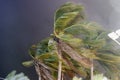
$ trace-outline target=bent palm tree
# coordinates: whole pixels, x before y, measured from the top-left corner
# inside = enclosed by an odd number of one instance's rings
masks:
[[[36,70],[39,76],[39,80],[73,80],[71,79],[75,76],[81,77],[85,80],[90,80],[90,76],[92,80],[93,78],[89,75],[94,74],[103,73],[112,80],[118,80],[120,76],[119,77],[120,66],[119,64],[120,56],[113,50],[111,42],[107,36],[107,32],[95,23],[91,22],[87,22],[84,15],[83,7],[80,5],[79,5],[72,3],[67,3],[63,5],[56,11],[56,12],[54,24],[54,31],[52,35],[48,38],[42,41],[36,45],[33,45],[30,50],[30,54],[33,59],[33,60],[29,62],[25,62],[24,65],[28,65],[34,63]],[[93,70],[93,66],[94,68],[94,73]]]

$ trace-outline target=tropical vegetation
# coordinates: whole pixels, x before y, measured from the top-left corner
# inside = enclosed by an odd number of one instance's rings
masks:
[[[37,44],[33,45],[32,46],[29,51],[30,55],[32,58],[32,60],[24,62],[23,65],[28,66],[34,65],[37,73],[39,77],[39,80],[81,80],[98,80],[98,79],[99,78],[95,79],[94,75],[98,76],[103,77],[103,75],[99,75],[97,74],[102,74],[111,80],[119,80],[120,76],[120,57],[119,52],[115,51],[113,47],[113,43],[109,38],[107,35],[109,31],[104,30],[101,26],[94,22],[87,21],[86,16],[85,18],[84,8],[82,5],[73,3],[66,3],[63,5],[56,11],[54,21],[54,26],[53,33],[48,38],[44,39]],[[104,80],[102,77],[100,80]]]

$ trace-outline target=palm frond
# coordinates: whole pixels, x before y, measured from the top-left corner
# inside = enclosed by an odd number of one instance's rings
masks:
[[[107,36],[108,31],[104,30],[102,27],[97,24],[93,22],[91,22],[85,21],[85,18],[83,8],[81,5],[78,5],[74,3],[67,3],[63,5],[56,11],[55,17],[54,30],[53,34],[54,33],[52,37],[45,39],[39,43],[35,45],[33,45],[30,49],[30,54],[33,59],[36,70],[39,76],[45,80],[56,80],[59,75],[58,76],[57,71],[59,71],[58,66],[60,61],[62,63],[60,67],[61,67],[61,77],[65,80],[67,80],[67,78],[71,79],[75,76],[81,77],[85,79],[86,80],[90,80],[90,71],[91,67],[94,67],[95,69],[94,74],[99,73],[103,73],[112,80],[119,80],[120,75],[120,55],[117,54],[120,53],[116,51],[112,48],[113,44]],[[25,64],[29,64],[32,62],[28,62]],[[102,70],[102,71],[99,70],[103,69]],[[71,74],[66,74],[69,73]]]

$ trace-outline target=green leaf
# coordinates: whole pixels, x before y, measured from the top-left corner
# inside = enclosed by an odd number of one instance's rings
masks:
[[[69,13],[65,13],[58,19],[57,20],[55,23],[55,32],[58,34],[64,30],[62,29],[66,29],[64,28],[71,26],[69,25],[73,25],[71,24],[73,20],[74,22],[74,20],[79,13],[80,12],[71,12]]]
[[[94,80],[110,80],[106,77],[102,75],[104,74],[96,74],[98,75],[94,75]]]
[[[84,18],[82,6],[73,4],[74,3],[68,3],[66,4],[61,7],[60,6],[60,10],[59,8],[56,13],[54,27],[54,31],[56,35],[63,31],[64,28],[65,30],[65,28],[70,26],[76,23],[78,23],[82,20],[84,20]]]
[[[26,61],[21,64],[25,66],[25,67],[29,67],[33,65],[34,61],[33,60],[31,61]]]
[[[16,74],[16,71],[12,71],[12,72],[8,74],[6,78],[12,77],[13,76]]]
[[[71,3],[70,2],[66,3],[59,8],[56,12],[55,17],[55,21],[65,13],[74,12],[79,11],[81,15],[81,19],[82,17],[84,20],[85,17],[83,11],[83,6],[79,5],[74,4],[76,3]]]
[[[61,34],[63,35],[59,35],[60,39],[67,43],[68,44],[73,47],[80,47],[81,43],[82,45],[82,40],[78,38],[76,38],[73,36],[69,34]]]
[[[101,31],[100,27],[94,23],[92,22],[82,22],[78,24],[75,24],[69,27],[64,29],[64,32],[68,34],[71,34],[80,38],[84,39],[88,38],[89,39],[93,39],[97,37],[98,36],[98,32]]]
[[[120,62],[119,61],[120,57],[116,55],[112,54],[114,53],[110,54],[112,53],[107,51],[105,52],[103,52],[96,55],[99,57],[98,62],[100,65],[98,65],[102,67],[103,70],[104,68],[105,75],[110,78],[112,79],[110,80],[119,80],[120,76],[119,77],[120,70],[119,72],[120,66],[120,64],[119,66]],[[97,69],[98,69],[98,68],[97,67]]]
[[[109,53],[105,52],[107,53],[104,52],[102,53],[97,54],[97,56],[99,56],[102,60],[106,60],[107,61],[115,64],[116,62],[117,64],[120,63],[119,60],[120,62],[120,57],[113,54],[110,54],[110,51]]]
[[[48,44],[49,38],[47,38],[43,40],[37,44],[35,45],[31,45],[33,46],[29,49],[29,53],[32,58],[36,58],[35,57],[40,55],[43,54],[48,53]]]
[[[82,80],[82,78],[79,78],[75,76],[74,78],[73,76],[73,80]]]
[[[8,76],[4,79],[7,80],[30,80],[27,76],[23,75],[25,74],[23,73],[16,74],[16,71],[12,71],[12,72],[8,74]]]

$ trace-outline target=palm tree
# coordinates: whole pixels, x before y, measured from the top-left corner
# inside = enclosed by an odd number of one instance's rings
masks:
[[[52,35],[48,38],[35,45],[32,46],[30,50],[30,54],[33,59],[33,60],[29,62],[25,62],[24,65],[34,63],[36,70],[39,76],[39,80],[72,80],[72,79],[74,76],[81,77],[85,80],[93,80],[93,74],[104,73],[105,76],[112,80],[118,80],[120,76],[119,75],[120,68],[119,63],[120,58],[119,54],[114,51],[112,42],[111,41],[107,36],[108,32],[95,23],[93,22],[88,22],[85,17],[83,9],[84,9],[81,5],[73,3],[67,3],[63,5],[56,11],[54,23],[54,31]]]

